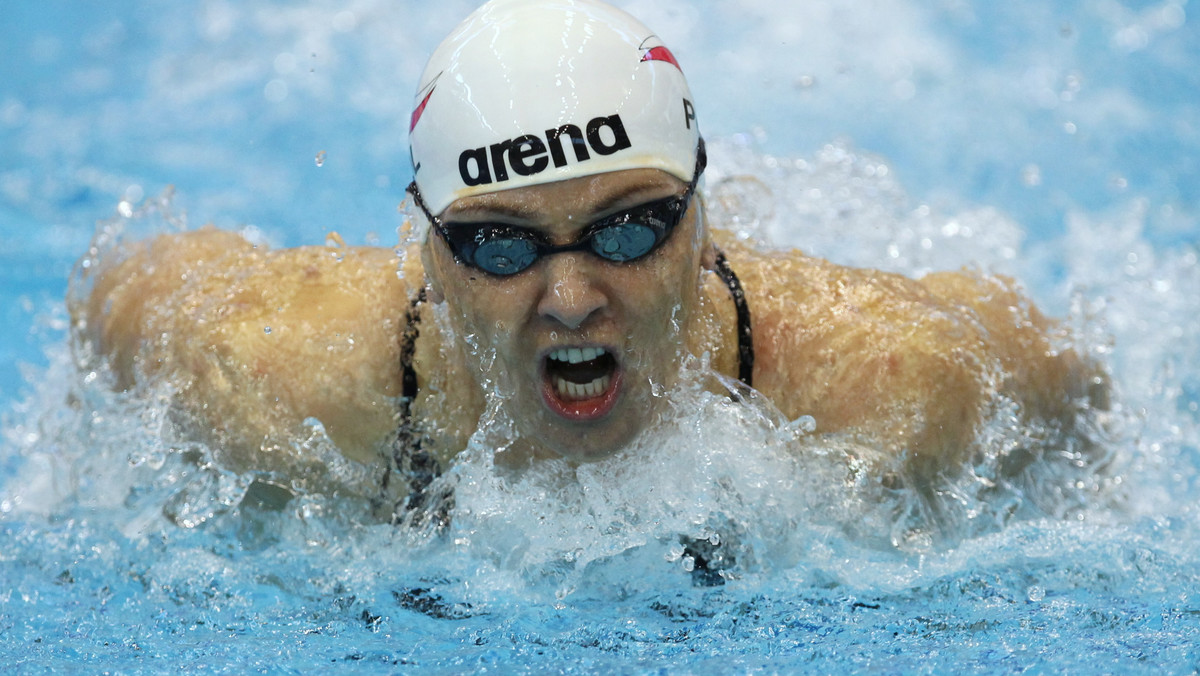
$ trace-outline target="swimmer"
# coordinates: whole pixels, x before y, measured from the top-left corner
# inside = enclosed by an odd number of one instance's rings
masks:
[[[326,245],[271,251],[213,227],[123,245],[91,266],[86,292],[71,303],[79,347],[109,364],[120,391],[170,383],[179,421],[233,470],[275,471],[314,418],[346,457],[404,474],[412,490],[451,464],[478,426],[491,392],[502,393],[502,408],[517,434],[496,463],[518,468],[550,457],[589,462],[622,450],[659,421],[689,356],[701,359],[741,397],[752,388],[789,419],[812,415],[818,435],[843,434],[880,453],[879,467],[916,484],[959,471],[980,449],[980,431],[1002,402],[1011,403],[1022,422],[1043,429],[1046,450],[1062,446],[1086,410],[1106,406],[1103,373],[1064,345],[1059,325],[1042,315],[1008,279],[965,272],[935,273],[917,280],[869,269],[852,269],[802,254],[759,251],[707,220],[701,183],[707,159],[695,103],[675,54],[638,20],[597,0],[491,0],[466,19],[434,52],[419,82],[409,125],[414,178],[409,190],[416,241],[397,250]]]

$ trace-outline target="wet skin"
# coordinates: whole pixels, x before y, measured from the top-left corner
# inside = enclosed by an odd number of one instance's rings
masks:
[[[728,291],[710,270],[715,240],[741,278],[754,319],[755,385],[787,418],[812,415],[819,434],[848,435],[885,462],[917,478],[952,473],[970,459],[984,423],[1009,401],[1021,422],[1048,430],[1039,441],[1051,450],[1072,434],[1081,411],[1104,408],[1107,385],[1100,369],[1079,358],[1057,324],[1041,315],[1010,280],[967,272],[935,273],[918,280],[872,270],[847,268],[795,252],[760,252],[720,230],[708,231],[697,199],[662,248],[634,263],[614,264],[581,252],[555,253],[514,277],[498,278],[456,263],[438,236],[399,259],[393,250],[364,247],[256,248],[235,234],[209,228],[125,245],[100,257],[69,301],[80,347],[94,368],[112,367],[116,389],[139,389],[170,382],[182,433],[216,447],[217,460],[234,469],[278,470],[296,461],[305,418],[317,417],[342,454],[364,463],[383,463],[397,426],[400,338],[410,300],[427,283],[432,303],[422,304],[414,364],[421,389],[412,411],[443,467],[467,444],[493,392],[519,437],[497,462],[517,465],[548,456],[584,461],[613,453],[656,422],[666,402],[652,395],[652,382],[670,392],[682,353],[710,354],[713,370],[733,379],[737,372],[735,313]],[[501,220],[539,230],[555,243],[572,242],[591,221],[631,206],[683,192],[684,182],[652,169],[583,178],[459,200],[442,215],[449,227],[474,220]],[[609,356],[580,373],[546,358],[572,348],[602,348]],[[584,381],[611,376],[601,395],[557,395],[556,375]]]
[[[496,276],[455,261],[442,237],[432,235],[423,256],[434,301],[446,299],[456,334],[477,346],[465,352],[475,371],[489,377],[525,443],[521,455],[585,460],[603,457],[626,445],[658,415],[663,402],[651,395],[651,383],[670,388],[678,376],[683,342],[680,335],[696,314],[704,230],[693,206],[661,247],[639,260],[616,264],[585,252],[565,252],[543,257],[531,267],[513,276]],[[596,220],[628,208],[683,193],[686,184],[657,170],[633,170],[459,199],[440,216],[449,228],[480,222],[495,222],[524,227],[542,233],[552,244],[572,243]],[[577,349],[574,359],[591,356],[595,369],[574,379],[592,383],[585,392],[566,384],[571,380],[560,358]],[[483,362],[494,357],[496,363],[489,369]]]

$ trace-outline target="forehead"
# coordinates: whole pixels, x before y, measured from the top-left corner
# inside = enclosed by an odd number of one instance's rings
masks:
[[[447,218],[502,214],[529,220],[575,214],[584,215],[596,214],[611,209],[617,209],[676,194],[687,186],[684,182],[668,173],[655,169],[630,169],[472,196],[456,200],[443,212],[442,217]]]

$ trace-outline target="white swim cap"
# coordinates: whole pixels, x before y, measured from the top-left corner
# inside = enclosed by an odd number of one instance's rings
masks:
[[[475,11],[451,33],[433,53],[422,76],[410,122],[410,143],[415,181],[430,213],[439,214],[457,198],[632,168],[659,168],[685,181],[692,181],[700,137],[689,88],[675,57],[649,29],[628,14],[597,0],[492,0]]]

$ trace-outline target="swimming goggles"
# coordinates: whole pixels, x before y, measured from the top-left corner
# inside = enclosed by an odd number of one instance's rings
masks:
[[[569,251],[585,251],[605,260],[618,263],[634,261],[651,253],[663,243],[682,219],[706,164],[706,154],[702,139],[697,149],[696,168],[692,179],[682,195],[648,202],[597,220],[574,242],[562,245],[553,245],[538,231],[513,225],[494,223],[464,223],[448,228],[440,218],[430,213],[421,196],[415,181],[408,188],[416,203],[448,246],[456,262],[499,276],[515,275],[530,267],[541,257]]]

